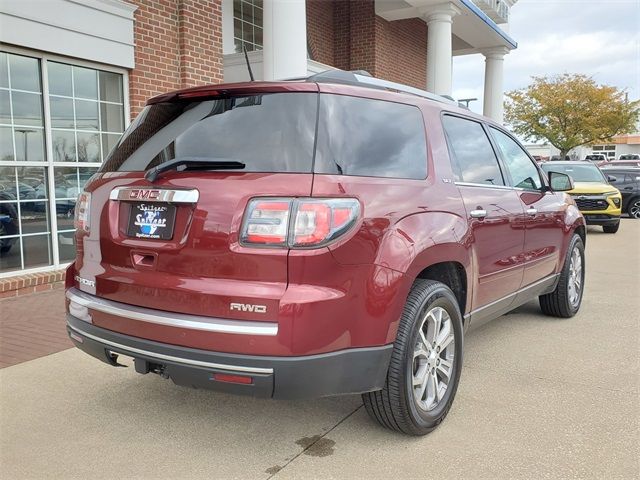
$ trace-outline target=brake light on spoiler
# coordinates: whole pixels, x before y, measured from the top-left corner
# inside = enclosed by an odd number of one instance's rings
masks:
[[[356,199],[348,198],[318,199],[314,198],[255,198],[250,201],[246,209],[241,231],[240,240],[241,244],[248,246],[264,246],[290,248],[317,248],[332,242],[349,231],[356,222],[360,213],[360,203]]]

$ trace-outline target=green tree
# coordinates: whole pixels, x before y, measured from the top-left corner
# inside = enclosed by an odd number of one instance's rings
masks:
[[[626,92],[615,87],[597,84],[593,79],[585,75],[575,74],[564,74],[550,77],[533,77],[533,83],[526,88],[507,93],[507,99],[505,105],[505,119],[513,128],[517,134],[527,139],[537,140],[545,140],[560,150],[562,159],[572,149],[579,146],[609,141],[613,136],[635,132],[640,113],[640,101],[628,101]]]

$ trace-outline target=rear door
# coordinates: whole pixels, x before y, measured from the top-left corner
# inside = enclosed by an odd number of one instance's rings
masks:
[[[103,298],[153,309],[199,315],[273,322],[277,316],[279,300],[287,286],[287,249],[244,247],[239,243],[239,232],[244,211],[250,199],[259,196],[309,196],[311,192],[313,151],[317,104],[317,92],[292,92],[248,95],[166,102],[146,107],[122,138],[89,188],[91,195],[91,226],[89,235],[78,234],[77,274],[88,282],[82,288]],[[243,162],[245,168],[230,170],[168,170],[151,183],[143,176],[148,169],[178,158]],[[100,326],[136,335],[141,326],[105,316]],[[259,303],[261,308],[230,308],[231,303],[251,306]]]
[[[497,150],[503,162],[511,184],[515,189],[524,209],[526,230],[523,256],[524,264],[523,288],[553,274],[559,268],[560,256],[560,249],[563,244],[564,232],[564,212],[566,205],[563,193],[552,192],[545,189],[542,177],[534,161],[522,147],[508,133],[493,127],[489,127],[490,132],[495,142]]]
[[[514,297],[510,295],[519,288],[523,278],[524,219],[523,207],[516,191],[508,186],[491,143],[482,124],[474,120],[446,114],[443,118],[443,125],[447,136],[456,183],[462,196],[468,218],[468,223],[472,236],[471,242],[476,276],[472,304],[472,310],[482,313],[475,318],[489,318],[493,313],[507,308]]]

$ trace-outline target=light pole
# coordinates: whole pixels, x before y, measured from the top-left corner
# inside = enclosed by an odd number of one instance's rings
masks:
[[[28,161],[28,139],[27,135],[30,133],[34,133],[38,130],[30,129],[26,129],[24,128],[20,129],[16,128],[15,131],[23,133],[24,149],[24,161]]]
[[[479,99],[477,98],[467,98],[463,99],[459,99],[458,102],[460,103],[464,103],[466,108],[469,108],[469,103],[473,101],[477,101]]]

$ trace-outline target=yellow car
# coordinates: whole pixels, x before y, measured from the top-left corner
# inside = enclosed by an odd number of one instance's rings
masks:
[[[620,191],[608,183],[608,177],[594,164],[588,161],[555,161],[542,164],[542,169],[547,173],[552,171],[566,174],[570,176],[574,183],[574,189],[567,192],[572,196],[584,217],[588,225],[601,225],[605,233],[615,233],[619,230],[622,200]]]

